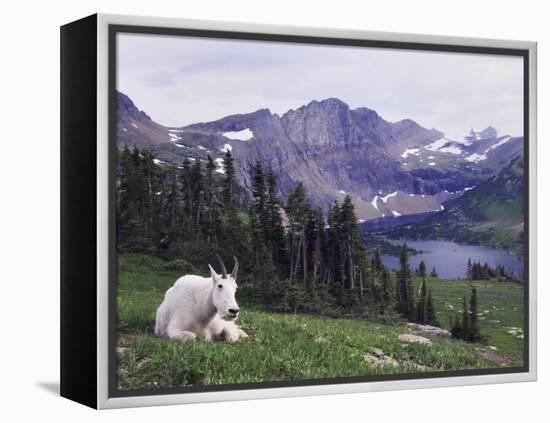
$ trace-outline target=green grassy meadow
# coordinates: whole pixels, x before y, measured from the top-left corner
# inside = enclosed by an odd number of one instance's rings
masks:
[[[384,323],[359,319],[335,319],[306,315],[273,313],[241,304],[242,314],[238,322],[251,337],[234,344],[196,340],[187,344],[153,336],[155,312],[166,291],[183,272],[176,267],[199,273],[186,263],[175,265],[145,256],[120,255],[118,266],[117,385],[120,390],[150,388],[243,383],[377,375],[516,366],[522,365],[522,333],[518,328],[523,328],[523,286],[513,283],[475,282],[478,292],[481,334],[487,338],[484,344],[473,344],[441,337],[422,335],[434,342],[431,347],[400,342],[398,336],[408,331],[406,323]],[[463,294],[469,298],[471,282],[429,279],[439,322],[448,329],[448,320],[461,310]],[[364,354],[379,348],[395,363],[382,365],[366,361]]]

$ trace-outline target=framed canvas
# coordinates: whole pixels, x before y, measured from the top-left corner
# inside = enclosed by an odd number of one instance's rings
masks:
[[[97,14],[61,27],[61,395],[92,407],[105,408],[524,381],[536,379],[536,42],[526,42],[108,15]]]

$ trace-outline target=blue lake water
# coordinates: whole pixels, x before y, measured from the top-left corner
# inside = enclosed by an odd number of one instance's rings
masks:
[[[486,262],[492,267],[498,265],[502,265],[506,271],[522,277],[523,273],[523,261],[520,256],[514,253],[495,249],[488,247],[469,245],[461,245],[448,241],[406,241],[409,247],[421,252],[418,254],[409,256],[409,262],[412,272],[417,268],[421,260],[424,260],[429,274],[434,266],[440,278],[447,279],[466,278],[466,266],[469,257],[474,261],[480,261],[482,264]],[[399,257],[383,255],[381,257],[385,266],[391,269],[399,269]],[[395,241],[396,245],[401,245],[402,241]]]

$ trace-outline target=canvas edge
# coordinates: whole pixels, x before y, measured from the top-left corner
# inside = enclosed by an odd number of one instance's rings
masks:
[[[97,407],[101,409],[211,402],[370,392],[403,389],[414,389],[533,381],[537,380],[537,316],[536,291],[537,249],[536,231],[537,223],[536,201],[537,157],[537,99],[536,95],[537,79],[537,43],[530,41],[523,41],[382,32],[244,23],[121,15],[98,14],[97,107],[97,231],[97,273],[98,277],[97,308]],[[227,391],[138,396],[109,398],[108,308],[109,298],[108,279],[109,275],[108,260],[109,242],[108,231],[109,215],[108,192],[109,135],[108,124],[108,25],[123,25],[157,27],[167,27],[308,36],[437,44],[518,49],[529,51],[529,181],[529,249],[530,253],[529,270],[530,277],[529,294],[529,372],[519,373],[389,381],[326,385],[238,390]]]

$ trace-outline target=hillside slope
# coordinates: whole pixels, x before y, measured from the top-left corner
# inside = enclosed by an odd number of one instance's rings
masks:
[[[523,246],[524,198],[524,162],[522,157],[518,157],[513,160],[495,176],[466,192],[462,196],[450,200],[444,203],[445,210],[436,214],[420,223],[398,227],[384,233],[391,238],[426,239],[448,239],[460,242],[488,245],[499,248],[521,250]]]

